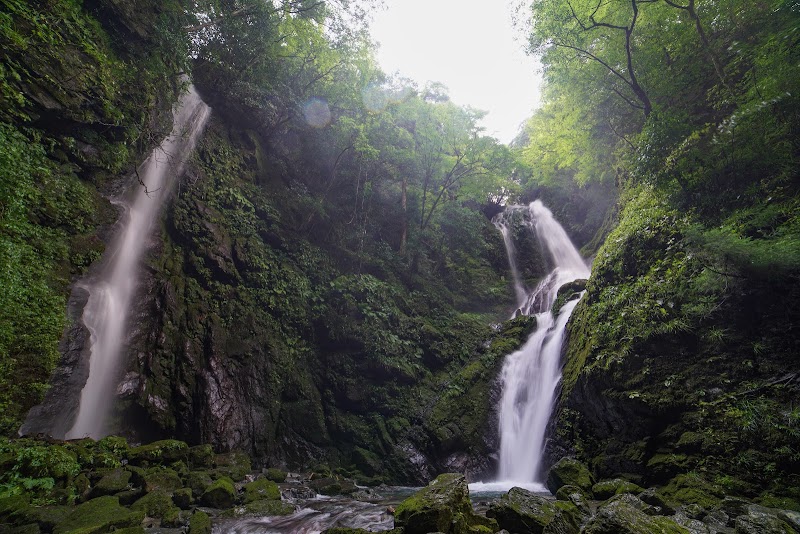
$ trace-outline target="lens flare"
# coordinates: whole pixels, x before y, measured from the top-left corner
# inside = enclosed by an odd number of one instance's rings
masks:
[[[328,125],[331,120],[331,111],[326,101],[319,98],[312,98],[303,105],[303,114],[307,124],[315,128],[322,128]]]

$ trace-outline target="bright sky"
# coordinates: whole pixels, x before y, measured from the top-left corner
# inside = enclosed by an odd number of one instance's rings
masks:
[[[539,78],[535,61],[523,52],[523,42],[515,39],[515,31],[512,27],[509,0],[385,0],[386,10],[377,12],[372,26],[372,35],[380,45],[377,56],[382,69],[390,75],[396,71],[422,84],[428,81],[438,81],[448,87],[451,100],[460,105],[467,105],[490,112],[483,122],[487,132],[506,144],[515,137],[522,122],[530,116],[539,99]]]

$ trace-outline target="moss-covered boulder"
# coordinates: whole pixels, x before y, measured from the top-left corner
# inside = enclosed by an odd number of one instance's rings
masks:
[[[668,503],[673,505],[684,504],[696,504],[704,508],[709,510],[713,508],[722,501],[723,495],[722,490],[706,481],[701,477],[694,474],[681,474],[672,479],[667,485],[659,489],[658,494]]]
[[[262,478],[244,485],[244,502],[249,503],[260,500],[281,500],[281,495],[280,490],[275,482],[264,478]]]
[[[555,494],[561,486],[570,485],[575,486],[590,494],[595,483],[593,476],[586,465],[575,459],[566,457],[561,459],[552,466],[548,472],[546,484],[551,493]]]
[[[57,524],[53,530],[54,534],[105,532],[115,529],[140,526],[145,516],[143,511],[132,511],[120,506],[118,498],[111,496],[103,496],[88,501],[78,506],[62,521]]]
[[[197,497],[203,494],[208,487],[213,483],[213,480],[209,473],[205,471],[190,471],[183,476],[184,485],[192,490],[194,496]]]
[[[609,480],[604,480],[597,483],[592,486],[592,493],[597,500],[605,500],[615,495],[624,493],[637,494],[641,493],[644,489],[632,482],[619,478]]]
[[[247,454],[239,451],[235,451],[228,453],[215,455],[216,472],[221,475],[226,476],[237,482],[243,480],[252,470],[250,458]]]
[[[794,534],[796,531],[785,522],[775,515],[755,510],[750,510],[746,515],[742,515],[735,518],[735,528],[736,534]]]
[[[174,504],[181,509],[186,510],[190,509],[194,501],[191,488],[180,488],[173,493],[172,498]]]
[[[324,495],[347,495],[358,491],[358,487],[352,482],[346,479],[330,477],[323,478],[319,478],[309,481],[308,486],[318,493]]]
[[[108,495],[113,495],[126,490],[130,487],[132,472],[119,468],[111,471],[102,477],[92,488],[90,494],[91,497],[98,497]]]
[[[566,486],[562,486],[556,493],[556,500],[561,501],[570,502],[576,506],[583,514],[587,514],[590,512],[589,497],[586,492],[576,486],[568,485]]]
[[[207,513],[197,510],[191,517],[189,521],[189,525],[188,534],[211,534],[211,519]]]
[[[188,463],[193,468],[209,468],[213,467],[215,459],[215,454],[211,445],[207,444],[194,446],[189,448],[187,454]]]
[[[128,459],[130,464],[137,466],[168,465],[174,462],[181,460],[185,461],[188,453],[188,446],[185,442],[176,440],[163,440],[133,448],[128,451]]]
[[[200,497],[201,504],[213,508],[225,509],[230,508],[236,503],[236,492],[233,480],[228,477],[222,477],[211,484]]]
[[[157,467],[146,470],[143,479],[143,486],[145,491],[149,493],[158,490],[162,490],[170,493],[183,487],[183,483],[177,472],[169,468]]]
[[[295,506],[287,502],[276,500],[263,499],[247,503],[241,506],[237,506],[224,512],[221,517],[231,517],[254,516],[260,517],[271,516],[282,516],[291,515],[297,510]]]
[[[441,474],[427,486],[402,502],[397,508],[395,514],[395,526],[404,528],[405,534],[425,534],[431,532],[441,532],[445,534],[458,534],[483,531],[492,532],[498,530],[495,522],[475,513],[470,502],[467,484],[463,474]]]
[[[612,500],[600,507],[597,512],[582,529],[582,534],[691,534],[688,530],[669,518],[661,516],[650,517],[624,500]]]
[[[131,510],[141,511],[145,513],[147,517],[156,518],[162,520],[174,517],[178,510],[173,503],[171,493],[159,489],[146,494],[131,505]]]
[[[519,487],[513,487],[498,500],[491,503],[487,513],[487,517],[494,518],[500,527],[513,532],[529,532],[533,534],[541,534],[546,526],[550,523],[557,514],[558,510],[552,501]]]
[[[265,471],[264,475],[266,479],[277,483],[281,483],[285,481],[287,476],[287,472],[277,468],[269,468]]]

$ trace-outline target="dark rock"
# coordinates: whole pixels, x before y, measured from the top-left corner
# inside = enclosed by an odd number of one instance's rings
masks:
[[[615,495],[625,493],[638,494],[645,490],[638,485],[623,479],[617,478],[610,480],[603,480],[593,485],[592,492],[595,498],[599,500],[605,500]]]
[[[613,500],[599,508],[597,512],[584,527],[582,531],[583,534],[687,534],[687,530],[668,518],[660,516],[649,516],[624,500]]]
[[[469,532],[471,528],[485,526],[496,530],[496,523],[476,514],[472,509],[465,477],[460,474],[441,474],[429,484],[401,503],[395,511],[395,526],[404,528],[405,534],[425,534],[431,532],[442,532],[446,534],[460,534]]]
[[[103,496],[88,501],[78,506],[62,521],[57,524],[53,530],[54,534],[65,534],[76,531],[95,532],[107,531],[116,528],[134,527],[140,525],[145,516],[144,512],[138,511],[131,511],[120,506],[117,497]]]
[[[209,468],[214,466],[215,455],[212,446],[207,444],[190,447],[188,451],[187,458],[189,465],[193,468]]]
[[[183,476],[184,485],[192,490],[194,496],[202,495],[205,491],[213,482],[212,477],[205,471],[192,471]]]
[[[289,503],[277,500],[261,499],[263,500],[252,501],[241,506],[237,506],[223,513],[220,517],[231,517],[254,516],[262,517],[267,516],[284,516],[293,514],[296,510],[295,506]]]
[[[623,493],[624,494],[617,495],[609,499],[608,503],[617,502],[622,502],[650,516],[661,515],[661,509],[650,505],[642,501],[637,497],[631,494]]]
[[[561,501],[568,501],[575,505],[582,514],[587,515],[591,513],[591,508],[589,504],[589,498],[584,491],[576,486],[568,485],[560,488],[556,494],[556,498]]]
[[[211,520],[208,514],[202,511],[197,511],[190,517],[188,533],[191,534],[211,534]]]
[[[546,484],[551,493],[555,494],[561,486],[570,485],[577,486],[589,494],[591,494],[592,488],[595,483],[593,476],[586,465],[575,459],[566,457],[561,459],[553,465],[548,473]]]
[[[177,510],[173,503],[171,494],[163,490],[158,489],[144,495],[131,506],[131,509],[141,511],[145,513],[147,517],[157,518],[162,520],[174,516]]]
[[[287,476],[287,472],[277,468],[268,468],[264,473],[266,479],[274,482],[279,483],[285,482]]]
[[[170,493],[183,487],[183,483],[179,475],[173,469],[158,467],[147,470],[144,475],[143,485],[145,492],[149,493],[158,490],[162,490]]]
[[[747,515],[742,515],[735,518],[735,530],[736,534],[793,534],[796,532],[790,526],[776,516],[751,510]]]
[[[237,482],[243,480],[252,470],[250,458],[247,454],[239,451],[235,451],[230,453],[218,454],[215,458],[216,472],[229,477]]]
[[[317,495],[316,491],[309,487],[300,485],[294,485],[290,487],[283,490],[288,497],[296,499],[313,499]]]
[[[179,460],[186,460],[188,452],[188,445],[184,442],[176,440],[162,440],[130,449],[128,452],[128,459],[130,464],[136,466],[164,465],[168,465]]]
[[[135,488],[116,493],[115,495],[119,500],[120,504],[124,506],[129,506],[132,504],[142,496],[144,492],[142,488]]]
[[[648,504],[659,509],[661,515],[671,515],[675,513],[675,510],[670,506],[665,501],[655,488],[648,488],[637,495],[639,499]]]
[[[108,495],[112,495],[129,489],[132,473],[126,469],[115,469],[104,476],[95,484],[90,493],[91,498]]]
[[[192,490],[189,488],[182,488],[177,490],[173,493],[172,498],[174,504],[181,509],[186,510],[190,509],[193,502],[192,494]]]
[[[521,488],[513,487],[498,500],[491,504],[486,516],[496,519],[499,526],[512,532],[530,532],[534,534],[540,534],[559,512],[552,501]]]
[[[210,485],[200,497],[200,502],[205,506],[213,508],[224,509],[230,508],[236,503],[236,492],[233,481],[227,477],[222,477]]]

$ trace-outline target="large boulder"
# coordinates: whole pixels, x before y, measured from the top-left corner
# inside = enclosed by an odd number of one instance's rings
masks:
[[[227,477],[222,477],[210,485],[200,497],[200,501],[202,505],[214,508],[225,509],[230,508],[236,503],[236,491],[233,481]]]
[[[131,478],[132,473],[124,469],[114,469],[102,477],[94,486],[91,490],[90,497],[98,497],[108,495],[113,495],[126,490],[130,488]]]
[[[128,459],[130,464],[135,466],[168,465],[179,460],[185,461],[188,454],[188,446],[185,442],[170,439],[159,441],[133,448],[128,451]]]
[[[475,513],[470,502],[467,482],[462,474],[441,474],[427,486],[402,502],[397,508],[395,514],[395,526],[404,528],[405,534],[426,534],[430,532],[440,532],[444,534],[462,534],[480,532],[494,532],[498,530],[495,522]]]
[[[281,500],[281,495],[280,490],[277,484],[273,481],[262,478],[246,484],[243,486],[244,494],[244,502],[249,503],[260,500]]]
[[[566,457],[561,459],[552,466],[548,474],[546,484],[551,493],[555,494],[563,486],[568,485],[572,485],[582,489],[591,495],[592,488],[595,483],[593,476],[586,465],[575,459]]]
[[[592,492],[597,500],[606,500],[616,495],[625,493],[638,494],[644,491],[644,489],[636,484],[627,480],[619,478],[609,480],[603,480],[593,485]]]
[[[487,513],[487,517],[494,518],[501,528],[514,532],[529,532],[533,534],[541,534],[546,526],[551,523],[559,512],[559,510],[552,501],[519,487],[513,487],[498,500],[491,504]]]
[[[582,534],[689,534],[689,530],[679,525],[671,519],[661,516],[649,516],[644,512],[631,505],[626,499],[614,499],[600,507],[597,512],[583,528]]]
[[[105,532],[116,529],[140,526],[146,514],[140,511],[131,511],[120,506],[118,498],[111,496],[103,496],[88,501],[78,506],[62,521],[57,524],[53,530],[54,534],[64,534],[74,532]]]

